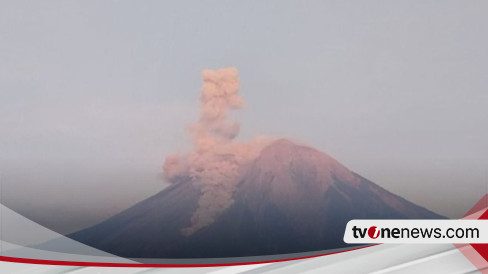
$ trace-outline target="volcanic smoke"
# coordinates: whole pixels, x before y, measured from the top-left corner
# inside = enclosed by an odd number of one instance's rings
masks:
[[[192,183],[200,186],[202,193],[198,202],[198,206],[191,219],[191,225],[181,231],[185,235],[190,235],[196,231],[211,224],[219,214],[229,207],[233,202],[232,196],[246,163],[257,157],[261,149],[267,145],[272,140],[262,137],[256,138],[249,142],[238,142],[234,140],[239,132],[240,126],[238,122],[230,120],[229,115],[230,111],[244,107],[244,99],[238,94],[239,84],[238,70],[234,68],[223,68],[215,70],[203,70],[202,75],[203,83],[200,97],[201,107],[199,121],[189,126],[193,142],[193,150],[189,153],[181,155],[172,155],[167,157],[163,166],[165,178],[171,183]]]

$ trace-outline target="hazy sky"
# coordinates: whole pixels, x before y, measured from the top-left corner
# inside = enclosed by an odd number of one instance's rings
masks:
[[[434,211],[453,217],[460,217],[488,191],[487,164],[488,72],[488,1],[170,1],[1,1],[0,12],[0,178],[2,185],[2,202],[30,216],[63,226],[69,231],[108,216],[162,189],[161,166],[166,155],[186,148],[191,144],[185,134],[185,125],[197,119],[202,69],[234,66],[240,71],[242,93],[248,107],[235,115],[242,123],[241,140],[258,135],[280,136],[299,140],[328,153],[354,171],[386,188]]]

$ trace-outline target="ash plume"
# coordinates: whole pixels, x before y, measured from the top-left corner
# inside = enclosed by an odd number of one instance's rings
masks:
[[[164,176],[171,183],[194,183],[200,186],[202,193],[198,202],[198,206],[191,219],[191,225],[181,231],[185,235],[190,235],[196,231],[211,224],[217,216],[233,203],[232,195],[234,191],[245,164],[256,157],[260,151],[270,140],[264,137],[256,138],[249,142],[241,142],[233,141],[239,132],[240,127],[239,123],[230,119],[229,114],[231,110],[239,109],[244,107],[244,101],[238,92],[239,86],[238,70],[234,68],[223,68],[215,70],[203,70],[202,75],[203,83],[200,98],[201,107],[199,121],[189,127],[193,143],[193,150],[189,153],[181,155],[172,155],[167,157],[163,166]]]

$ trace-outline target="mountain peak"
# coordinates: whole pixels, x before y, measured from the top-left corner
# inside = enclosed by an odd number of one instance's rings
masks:
[[[265,149],[270,150],[281,148],[282,149],[286,148],[291,149],[299,147],[303,147],[302,148],[307,147],[299,144],[298,144],[288,139],[284,138],[280,138],[280,139],[275,140],[265,147]]]
[[[297,144],[287,139],[278,139],[263,149],[254,164],[261,172],[270,173],[281,179],[284,177],[297,176],[307,178],[307,182],[315,182],[321,185],[323,190],[327,187],[334,178],[354,186],[358,184],[358,179],[351,171],[327,154],[313,148],[303,145]],[[295,182],[298,180],[291,180]]]

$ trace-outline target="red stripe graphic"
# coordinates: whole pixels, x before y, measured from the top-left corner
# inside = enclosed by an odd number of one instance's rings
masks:
[[[149,268],[167,268],[172,267],[176,268],[185,267],[209,267],[232,266],[244,265],[259,264],[281,262],[289,261],[312,258],[336,254],[362,249],[369,247],[375,246],[374,244],[369,246],[365,246],[348,250],[310,256],[294,258],[278,260],[261,261],[253,262],[234,263],[212,264],[155,264],[133,263],[114,263],[92,262],[63,261],[51,260],[34,259],[0,256],[0,261],[8,262],[21,263],[32,264],[53,265],[74,266],[97,267],[126,267]]]

